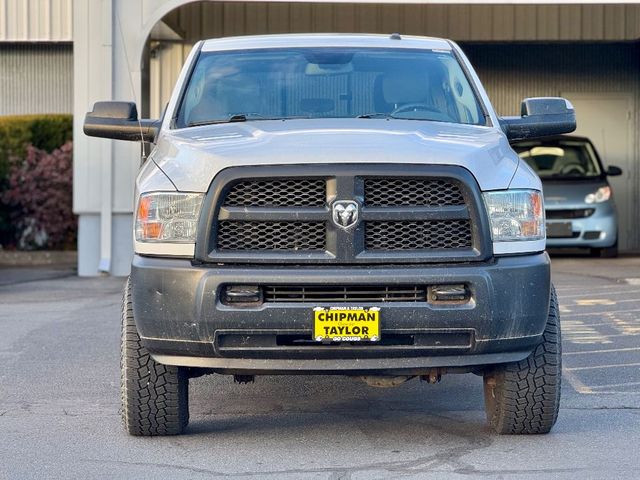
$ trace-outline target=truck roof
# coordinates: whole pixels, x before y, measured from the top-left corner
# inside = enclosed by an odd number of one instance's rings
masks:
[[[211,51],[242,50],[268,48],[323,47],[358,47],[381,48],[432,49],[451,51],[451,45],[447,40],[427,37],[372,34],[278,34],[274,35],[239,36],[205,40],[202,46],[202,51],[206,52]]]

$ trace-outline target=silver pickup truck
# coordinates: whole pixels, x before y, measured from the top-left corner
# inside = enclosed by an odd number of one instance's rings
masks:
[[[134,435],[180,434],[188,424],[188,378],[210,373],[229,374],[242,384],[264,374],[339,374],[359,377],[373,386],[393,386],[416,377],[434,384],[446,373],[472,373],[483,376],[488,423],[499,433],[547,433],[556,421],[560,399],[561,347],[558,308],[545,247],[545,221],[540,179],[511,148],[508,142],[574,131],[575,115],[571,104],[562,98],[531,98],[523,101],[521,117],[497,117],[474,70],[459,47],[449,40],[393,35],[275,35],[216,39],[198,42],[188,58],[161,120],[138,119],[136,105],[128,102],[98,102],[85,118],[86,135],[152,143],[154,147],[137,178],[132,272],[125,288],[122,315],[122,413],[127,431]]]

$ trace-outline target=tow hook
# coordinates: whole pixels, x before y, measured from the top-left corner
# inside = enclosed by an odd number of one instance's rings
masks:
[[[429,383],[430,384],[436,384],[440,382],[442,377],[442,370],[438,368],[430,370],[428,374],[420,376],[420,379]]]
[[[253,383],[255,380],[255,376],[253,375],[235,375],[233,376],[234,380],[234,383],[243,384]]]

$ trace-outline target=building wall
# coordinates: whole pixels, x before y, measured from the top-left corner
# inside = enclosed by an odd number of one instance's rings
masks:
[[[640,60],[640,49],[637,43],[528,44],[495,44],[461,43],[462,47],[477,70],[496,110],[503,115],[515,115],[519,113],[521,100],[527,96],[556,96],[566,92],[632,92],[637,96],[640,92],[638,87]]]
[[[73,33],[73,0],[0,0],[0,115],[43,113],[71,113],[73,109],[73,51],[72,47]]]
[[[0,0],[0,42],[71,42],[73,33],[72,24],[72,0]]]
[[[73,49],[71,43],[0,43],[0,115],[44,113],[71,113],[73,109]]]
[[[379,32],[429,35],[450,38],[460,41],[596,41],[633,40],[640,37],[640,5],[628,4],[569,4],[561,5],[555,4],[503,5],[431,4],[425,0],[424,4],[405,4],[389,1],[385,4],[343,2],[339,3],[267,2],[204,2],[192,3],[175,10],[164,18],[167,23],[183,33],[188,43],[201,38],[246,34],[302,32]]]

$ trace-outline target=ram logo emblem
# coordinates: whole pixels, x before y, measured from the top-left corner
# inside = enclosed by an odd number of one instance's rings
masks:
[[[343,229],[347,229],[356,224],[359,217],[359,205],[354,201],[337,201],[333,203],[332,210],[332,217],[335,224]]]

